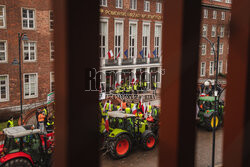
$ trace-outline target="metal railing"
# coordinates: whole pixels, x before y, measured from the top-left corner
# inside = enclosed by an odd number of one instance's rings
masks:
[[[106,59],[105,62],[105,66],[118,66],[118,60],[110,59]]]
[[[147,64],[147,59],[145,58],[137,58],[136,60],[136,64]]]
[[[129,65],[133,64],[133,59],[132,58],[128,58],[126,59],[122,59],[122,65]]]
[[[156,58],[150,58],[150,63],[159,63],[160,62],[160,58],[158,57]]]

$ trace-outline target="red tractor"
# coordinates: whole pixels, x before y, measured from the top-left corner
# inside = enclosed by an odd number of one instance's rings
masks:
[[[24,126],[18,126],[9,128],[5,128],[3,131],[5,136],[4,144],[0,145],[0,167],[34,167],[38,166],[41,167],[45,167],[52,166],[52,157],[54,150],[54,132],[45,135],[41,135],[39,129],[34,129],[32,125],[28,125]]]

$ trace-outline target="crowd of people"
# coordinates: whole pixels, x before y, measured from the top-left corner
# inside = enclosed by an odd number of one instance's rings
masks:
[[[55,119],[54,115],[50,114],[46,106],[42,108],[38,108],[36,112],[36,118],[37,124],[37,128],[39,128],[41,132],[42,133],[46,134],[48,132],[52,132],[54,129],[54,119]]]

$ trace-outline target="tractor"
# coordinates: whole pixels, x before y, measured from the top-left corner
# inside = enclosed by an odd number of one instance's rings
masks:
[[[104,142],[103,144],[106,151],[113,159],[118,159],[126,157],[130,152],[135,145],[140,145],[142,146],[144,150],[152,150],[156,145],[157,140],[157,136],[150,128],[149,130],[148,121],[139,117],[137,117],[133,114],[126,114],[119,111],[114,111],[112,112],[108,112],[108,117],[109,117],[108,121],[109,127],[107,128],[106,126],[106,131],[104,134]]]
[[[213,114],[215,111],[215,97],[211,96],[202,96],[204,97],[199,97],[198,102],[197,102],[199,110],[198,111],[199,124],[203,127],[205,127],[208,131],[212,131],[214,127],[214,118]],[[218,112],[215,113],[215,129],[216,129],[223,124],[224,106],[224,102],[222,101],[220,101],[218,107]]]
[[[34,125],[27,125],[23,126],[17,126],[3,129],[5,139],[4,144],[0,145],[0,166],[3,167],[34,167],[38,166],[41,167],[45,167],[52,166],[52,157],[54,150],[54,133],[49,133],[45,135],[40,134],[40,129],[34,129]]]

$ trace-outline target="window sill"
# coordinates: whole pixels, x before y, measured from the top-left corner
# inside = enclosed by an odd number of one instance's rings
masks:
[[[24,99],[31,99],[38,98],[37,94],[36,96],[31,96],[25,97],[24,95]]]

